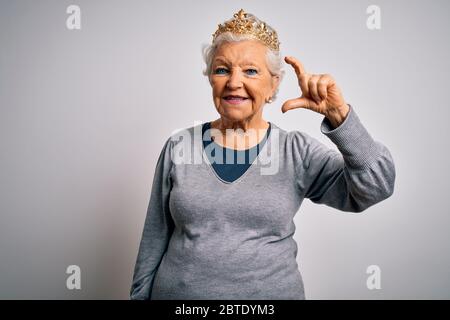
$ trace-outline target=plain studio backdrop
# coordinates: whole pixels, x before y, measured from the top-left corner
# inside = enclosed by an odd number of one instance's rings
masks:
[[[397,177],[393,196],[359,214],[350,214],[306,200],[295,217],[299,267],[304,280],[307,299],[450,299],[450,245],[448,195],[450,176],[447,162],[449,157],[448,124],[450,116],[448,94],[450,9],[448,1],[194,1],[13,1],[1,0],[0,10],[0,299],[128,299],[134,266],[149,199],[156,162],[164,142],[173,131],[217,118],[209,83],[202,73],[204,66],[200,45],[210,42],[218,24],[228,19],[241,8],[266,21],[279,32],[282,54],[296,56],[310,73],[329,73],[335,78],[347,102],[352,105],[372,137],[389,147],[395,161]],[[265,106],[264,118],[287,130],[304,131],[333,148],[334,144],[320,132],[321,115],[301,108],[281,114],[282,103],[301,94],[291,66],[285,65],[286,75],[281,84],[278,100]],[[81,8],[81,29],[68,30],[66,9],[73,3]],[[81,290],[68,290],[66,268],[75,264],[81,269]],[[366,11],[371,4],[380,7],[381,29],[370,30],[366,23],[370,16]],[[379,267],[381,288],[369,290],[367,268],[374,265]]]

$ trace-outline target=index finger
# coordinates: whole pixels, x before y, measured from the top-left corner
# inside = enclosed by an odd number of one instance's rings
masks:
[[[285,61],[293,66],[298,77],[299,76],[303,74],[306,73],[302,63],[294,57],[290,56],[286,56],[288,57],[285,57]]]

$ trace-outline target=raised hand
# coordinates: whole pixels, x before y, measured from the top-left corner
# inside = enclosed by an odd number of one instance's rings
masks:
[[[284,113],[289,110],[299,108],[306,108],[324,115],[330,122],[334,128],[338,127],[345,119],[350,109],[346,103],[340,90],[332,76],[328,74],[321,74],[317,75],[307,73],[304,68],[301,62],[295,58],[290,56],[285,58],[285,61],[292,66],[295,71],[302,94],[299,98],[288,100],[282,104],[282,112]]]

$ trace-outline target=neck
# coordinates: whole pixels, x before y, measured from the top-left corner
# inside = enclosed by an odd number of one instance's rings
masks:
[[[219,130],[222,133],[218,135],[212,134],[212,139],[218,144],[229,148],[238,149],[247,149],[252,147],[261,141],[269,127],[269,123],[260,117],[256,119],[248,119],[241,121],[235,121],[221,117],[221,118],[211,122],[211,128]]]
[[[216,120],[211,123],[211,127],[220,130],[224,134],[227,129],[237,130],[238,129],[242,129],[245,133],[250,129],[258,130],[259,129],[267,129],[269,126],[268,122],[262,118],[262,114],[263,113],[259,112],[246,119],[236,120],[223,117]]]

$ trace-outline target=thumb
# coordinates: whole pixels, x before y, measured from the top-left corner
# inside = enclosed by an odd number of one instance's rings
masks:
[[[283,104],[281,109],[283,113],[292,109],[301,108],[303,108],[310,109],[313,102],[309,99],[304,97],[301,97],[299,98],[288,100],[285,102]]]

